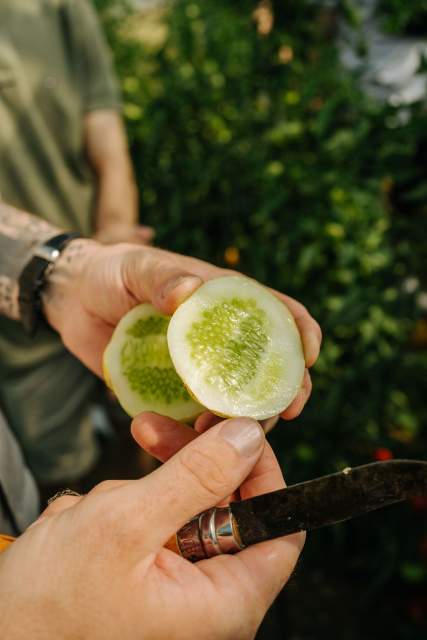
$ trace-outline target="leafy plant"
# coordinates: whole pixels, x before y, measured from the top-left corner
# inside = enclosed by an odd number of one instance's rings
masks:
[[[123,21],[111,18],[120,2],[104,0],[97,3],[109,18],[106,23],[122,81],[127,121],[142,198],[141,218],[156,227],[160,245],[236,268],[305,302],[324,330],[323,352],[313,372],[314,394],[299,420],[276,429],[272,439],[291,483],[348,466],[391,457],[427,458],[426,420],[427,366],[427,254],[425,232],[427,220],[426,151],[427,114],[423,103],[403,108],[375,102],[362,93],[357,79],[341,66],[336,43],[336,13],[310,0],[277,1],[177,0],[160,17],[167,36],[155,46],[146,46]],[[386,630],[389,638],[416,638],[427,615],[425,604],[411,606],[425,583],[426,505],[418,504],[374,519],[375,525],[352,523],[313,536],[306,554],[309,564],[293,593],[313,595],[309,575],[317,570],[333,584],[329,615],[313,612],[316,635],[307,626],[308,637],[323,638],[338,613],[333,605],[345,592],[343,580],[356,584],[347,596],[356,619],[340,633],[340,640],[379,637]],[[423,0],[411,3],[395,0],[385,8],[396,30],[405,28],[425,9]],[[380,594],[400,593],[395,607],[387,608]],[[380,612],[369,628],[362,610]],[[309,623],[301,618],[294,621],[296,633]],[[373,585],[362,598],[359,584]]]

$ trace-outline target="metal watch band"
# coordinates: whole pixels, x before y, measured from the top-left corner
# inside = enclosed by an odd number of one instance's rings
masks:
[[[21,322],[26,332],[30,336],[34,336],[40,322],[43,318],[42,309],[41,293],[45,282],[46,271],[50,265],[53,265],[69,242],[74,239],[80,237],[80,234],[74,232],[70,233],[63,233],[55,236],[36,248],[31,259],[26,265],[22,271],[19,278],[19,297],[18,297]]]

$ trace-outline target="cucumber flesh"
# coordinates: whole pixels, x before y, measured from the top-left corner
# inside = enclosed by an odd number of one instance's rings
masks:
[[[170,355],[175,368],[194,398],[205,407],[219,415],[230,417],[246,416],[261,420],[274,416],[286,409],[298,393],[303,379],[305,364],[301,339],[292,315],[284,304],[264,287],[251,279],[240,276],[227,276],[208,281],[177,309],[170,321],[167,334]]]
[[[108,385],[112,388],[123,408],[132,417],[143,411],[151,411],[171,417],[177,420],[188,421],[200,414],[204,409],[192,399],[175,369],[169,354],[166,336],[170,318],[161,314],[150,304],[141,304],[133,309],[121,319],[114,332],[111,340],[104,353],[104,375]]]

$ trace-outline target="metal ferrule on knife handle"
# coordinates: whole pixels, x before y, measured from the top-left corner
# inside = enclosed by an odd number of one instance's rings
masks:
[[[178,551],[182,557],[193,562],[212,557],[217,555],[235,553],[243,549],[239,535],[237,525],[229,507],[216,507],[208,510],[194,518],[181,528],[175,536],[175,543],[168,543],[168,548]]]

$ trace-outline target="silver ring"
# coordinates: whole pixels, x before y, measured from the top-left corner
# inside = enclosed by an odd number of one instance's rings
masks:
[[[80,498],[81,494],[73,490],[69,489],[65,489],[60,491],[59,491],[52,496],[47,500],[47,504],[49,505],[57,499],[64,496],[76,496]]]

